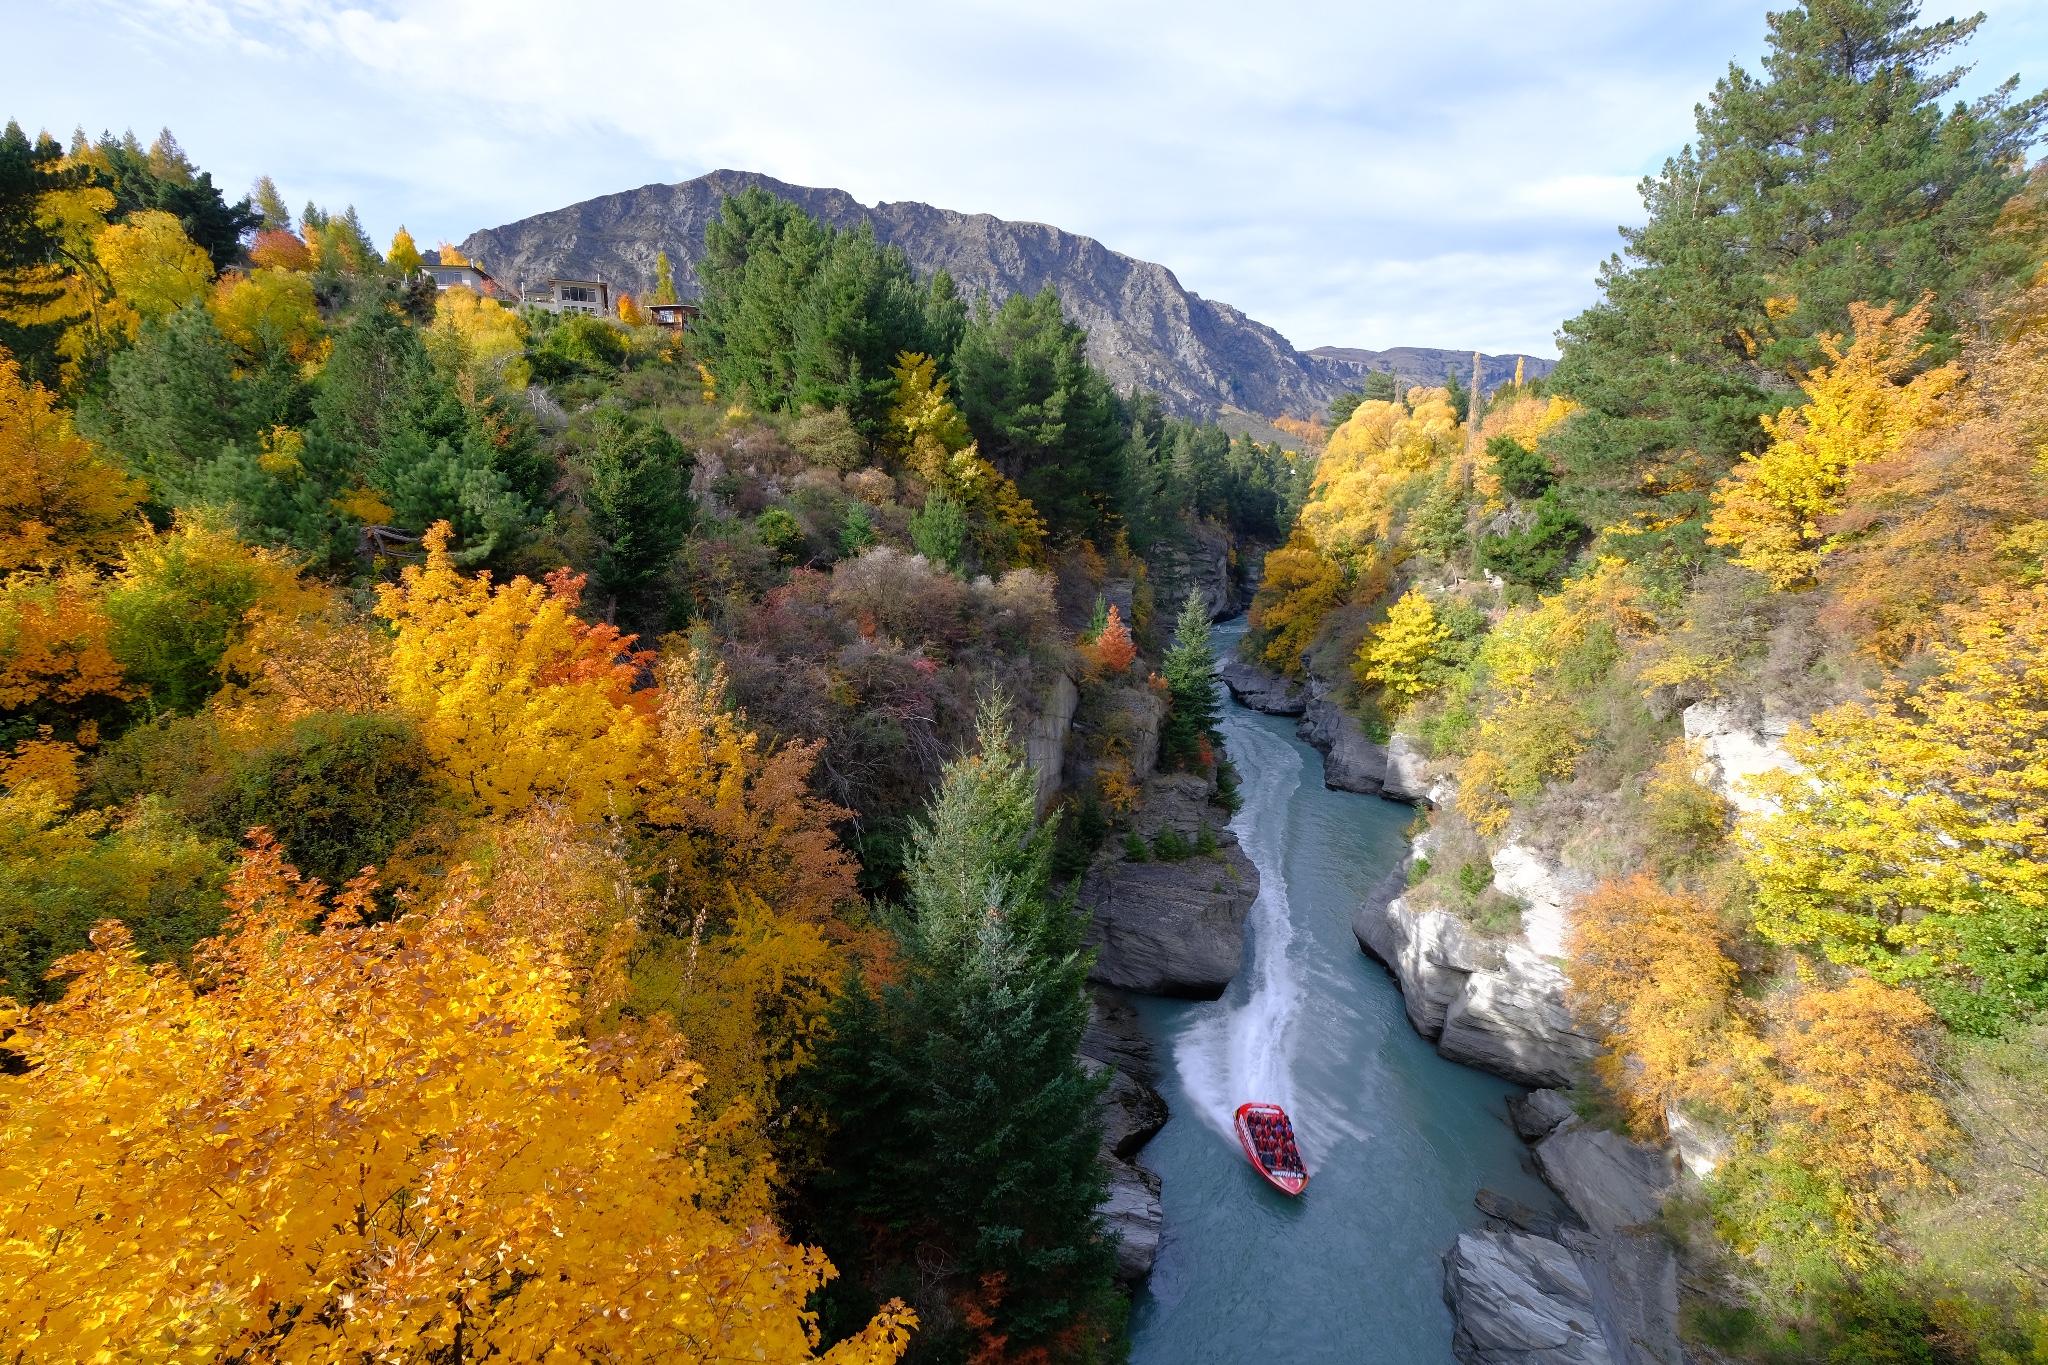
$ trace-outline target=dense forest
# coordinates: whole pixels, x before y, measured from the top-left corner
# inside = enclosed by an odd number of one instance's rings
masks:
[[[1563,362],[1543,384],[1354,395],[1342,406],[1291,540],[1268,557],[1245,648],[1272,669],[1335,680],[1367,729],[1414,744],[1444,785],[1407,898],[1495,935],[1518,932],[1522,908],[1492,885],[1488,856],[1512,838],[1539,847],[1596,884],[1578,903],[1566,953],[1573,1008],[1606,1048],[1577,1089],[1588,1118],[1644,1137],[1707,1136],[1720,1159],[1665,1215],[1686,1267],[1687,1331],[1696,1345],[1752,1360],[2039,1361],[2048,1341],[2048,1014],[2048,801],[2044,801],[2048,394],[2048,182],[2025,162],[2048,108],[2014,87],[1943,107],[1963,74],[1943,64],[1982,19],[1919,26],[1909,4],[1818,0],[1773,16],[1763,74],[1733,69],[1699,111],[1697,141],[1642,185],[1648,218],[1602,270],[1600,301],[1562,327]],[[1679,716],[1698,703],[1779,720],[1780,760],[1733,793],[1711,790]]]
[[[378,252],[354,211],[288,210],[270,180],[231,204],[171,137],[33,138],[12,124],[0,140],[0,562],[0,1052],[0,1326],[14,1358],[591,1359],[1080,1360],[1119,1358],[1125,1302],[1101,1216],[1099,1081],[1077,1063],[1088,961],[1067,886],[1131,808],[1130,714],[1153,717],[1164,764],[1230,780],[1214,741],[1207,608],[1192,592],[1158,601],[1145,555],[1197,543],[1277,541],[1307,492],[1307,463],[1111,391],[1054,296],[966,301],[863,233],[836,232],[760,191],[728,200],[710,232],[700,319],[665,330],[628,296],[611,316],[560,314],[434,280],[405,230]],[[1082,780],[1047,790],[1021,745],[1057,682],[1076,688]]]

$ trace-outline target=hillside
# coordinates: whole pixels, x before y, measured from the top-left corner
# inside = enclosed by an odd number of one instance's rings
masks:
[[[843,228],[867,222],[880,240],[897,245],[920,274],[946,268],[969,298],[984,290],[993,301],[1054,286],[1070,319],[1088,328],[1090,358],[1120,389],[1143,388],[1158,392],[1175,415],[1215,419],[1226,406],[1269,417],[1320,412],[1338,392],[1359,382],[1366,369],[1393,368],[1415,382],[1440,383],[1447,366],[1469,367],[1469,352],[1405,348],[1376,352],[1329,347],[1304,354],[1271,327],[1185,289],[1169,268],[1117,253],[1095,240],[1043,224],[1011,222],[985,214],[965,214],[911,201],[864,206],[843,191],[796,186],[753,173],[722,170],[691,180],[604,196],[470,235],[461,248],[507,284],[533,284],[560,275],[601,278],[642,295],[652,286],[655,256],[665,249],[676,264],[679,292],[693,294],[704,229],[725,195],[756,184],[797,203],[814,216]],[[1489,357],[1486,374],[1494,383],[1512,377],[1516,356]],[[1552,362],[1530,358],[1532,375],[1547,373]]]

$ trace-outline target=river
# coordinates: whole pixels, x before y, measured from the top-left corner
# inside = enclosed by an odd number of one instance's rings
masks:
[[[1481,1221],[1472,1197],[1483,1184],[1541,1208],[1552,1196],[1524,1166],[1526,1150],[1505,1122],[1504,1101],[1517,1087],[1439,1057],[1408,1025],[1397,985],[1357,947],[1349,922],[1362,893],[1404,859],[1409,807],[1323,788],[1320,754],[1294,737],[1294,721],[1251,712],[1225,699],[1222,723],[1227,749],[1242,778],[1244,805],[1231,827],[1261,875],[1261,894],[1249,914],[1245,962],[1224,997],[1211,1003],[1140,999],[1138,1009],[1154,1044],[1171,1119],[1139,1158],[1163,1178],[1164,1233],[1154,1274],[1135,1304],[1131,1328],[1134,1365],[1250,1365],[1254,1362],[1386,1362],[1390,1365],[1449,1365],[1452,1321],[1441,1299],[1441,1256],[1462,1229]],[[1303,1196],[1292,1200],[1264,1184],[1246,1162],[1229,1126],[1236,1105],[1254,1099],[1280,1102],[1293,1118],[1312,1179]],[[1216,631],[1218,652],[1235,647],[1241,624]]]

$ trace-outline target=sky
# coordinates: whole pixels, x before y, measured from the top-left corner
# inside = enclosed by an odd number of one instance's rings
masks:
[[[733,167],[847,191],[863,202],[906,200],[1053,224],[1172,268],[1184,286],[1276,327],[1299,347],[1417,345],[1554,355],[1557,324],[1595,299],[1597,269],[1643,212],[1635,185],[1690,138],[1695,107],[1733,60],[1755,70],[1765,47],[1764,0],[1553,0],[1549,3],[1193,0],[882,3],[660,0],[0,0],[15,52],[51,54],[45,62],[12,61],[0,89],[0,116],[57,133],[171,129],[190,157],[234,195],[269,173],[292,205],[354,206],[380,243],[403,223],[423,245],[607,193]],[[2018,74],[2025,92],[2048,86],[2048,0],[1981,0],[1990,19],[1960,60],[1976,64],[1961,93],[1973,97]]]

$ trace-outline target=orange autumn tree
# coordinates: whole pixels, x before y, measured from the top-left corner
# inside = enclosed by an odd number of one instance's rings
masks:
[[[789,1245],[769,1222],[731,1223],[699,1204],[707,1179],[693,1097],[697,1075],[661,1027],[591,1045],[573,1027],[579,1008],[568,967],[533,941],[491,932],[472,893],[459,885],[429,914],[369,924],[367,876],[329,902],[260,834],[229,885],[230,927],[201,951],[196,983],[169,969],[146,970],[119,924],[101,923],[92,948],[60,964],[74,980],[61,1001],[0,1015],[0,1040],[28,1066],[0,1084],[0,1330],[18,1359],[255,1359],[314,1362],[379,1359],[811,1360],[818,1335],[804,1300],[833,1270],[817,1250]],[[877,1365],[899,1357],[914,1319],[896,1303],[823,1359]]]
[[[1121,619],[1119,609],[1114,603],[1108,607],[1106,621],[1095,643],[1096,656],[1112,674],[1125,672],[1135,660],[1137,652],[1128,628]]]
[[[0,711],[21,712],[45,708],[73,708],[91,699],[122,700],[135,695],[110,647],[112,623],[106,612],[105,585],[85,569],[74,568],[55,575],[15,574],[0,583]]]
[[[63,560],[107,561],[117,556],[121,544],[137,530],[136,509],[147,491],[141,481],[127,477],[74,431],[69,416],[56,406],[55,397],[39,383],[23,383],[17,361],[0,348],[0,574]]]
[[[630,654],[633,639],[606,625],[588,626],[575,616],[583,580],[560,571],[539,585],[522,576],[494,587],[487,572],[465,578],[447,550],[452,527],[440,521],[425,534],[426,564],[406,567],[399,585],[379,585],[380,612],[397,627],[389,665],[394,699],[416,717],[424,740],[455,786],[495,814],[515,813],[539,799],[561,800],[579,820],[630,807],[633,775],[653,731],[652,722],[631,700],[641,657]]]

